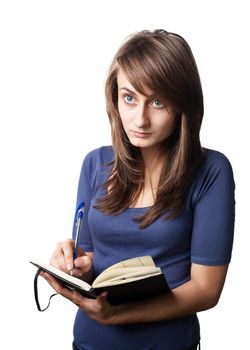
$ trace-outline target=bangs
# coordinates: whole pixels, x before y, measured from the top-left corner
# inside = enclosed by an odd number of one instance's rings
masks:
[[[151,58],[156,55],[150,55],[149,49],[146,47],[140,47],[140,50],[132,47],[128,52],[117,58],[117,62],[131,84],[138,92],[146,96],[147,96],[146,89],[152,90],[152,92],[162,95],[164,91],[164,97],[167,98],[168,92],[166,77],[162,63],[157,62]]]

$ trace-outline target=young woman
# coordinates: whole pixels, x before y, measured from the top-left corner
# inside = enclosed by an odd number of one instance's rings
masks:
[[[79,306],[74,325],[74,349],[102,350],[106,349],[167,350],[196,349],[200,340],[199,323],[196,313],[214,307],[218,302],[225,280],[232,249],[234,224],[234,182],[230,161],[221,153],[201,147],[199,135],[203,114],[203,97],[199,75],[194,58],[188,44],[181,36],[161,30],[138,32],[127,38],[114,57],[106,81],[106,93],[107,109],[112,131],[112,147],[102,147],[89,153],[84,160],[79,182],[77,203],[83,201],[86,205],[81,233],[79,257],[73,261],[73,238],[58,244],[50,263],[68,273],[74,268],[74,275],[89,281],[109,266],[121,260],[151,254],[157,266],[161,267],[172,291],[146,300],[113,306],[108,303],[106,291],[95,300],[85,298],[78,293],[64,288],[47,273],[42,274],[56,291]]]

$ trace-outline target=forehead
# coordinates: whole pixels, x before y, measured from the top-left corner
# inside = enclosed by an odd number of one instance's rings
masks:
[[[127,77],[124,73],[120,67],[117,74],[117,81],[118,89],[125,88],[129,89],[130,90],[139,94],[139,93],[130,82]],[[146,86],[144,85],[142,86],[143,90],[143,95],[148,96],[154,95],[154,92]],[[141,90],[140,92],[142,92]]]

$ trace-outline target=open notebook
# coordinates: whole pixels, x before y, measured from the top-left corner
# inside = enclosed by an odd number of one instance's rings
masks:
[[[50,265],[35,259],[31,260],[30,262],[41,270],[48,272],[59,280],[62,284],[68,288],[78,290],[83,295],[90,298],[95,298],[101,292],[105,290],[108,292],[108,301],[112,304],[118,304],[152,297],[165,292],[169,291],[168,285],[163,273],[159,267],[156,267],[152,257],[148,256],[143,256],[122,261],[111,266],[105,270],[98,276],[95,279],[91,285],[80,279],[70,275]]]

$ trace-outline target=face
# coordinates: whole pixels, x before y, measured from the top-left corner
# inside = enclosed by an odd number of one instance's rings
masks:
[[[173,132],[175,125],[175,114],[173,108],[165,102],[162,97],[155,95],[150,89],[145,89],[146,96],[141,94],[135,90],[126,77],[120,68],[117,75],[118,91],[118,111],[125,131],[131,143],[135,146],[141,148],[141,152],[144,149],[153,149],[157,150],[162,142],[168,138]]]

